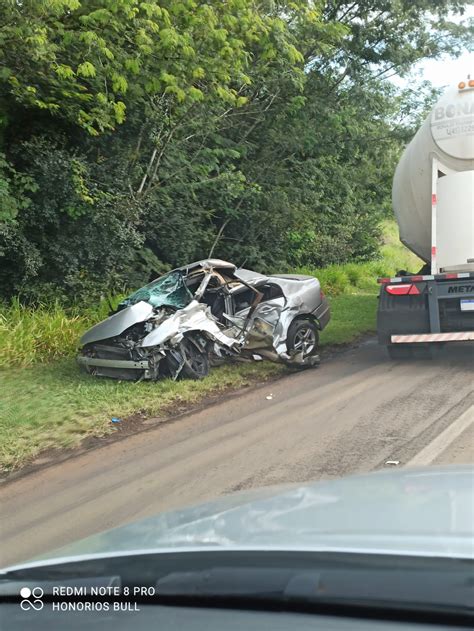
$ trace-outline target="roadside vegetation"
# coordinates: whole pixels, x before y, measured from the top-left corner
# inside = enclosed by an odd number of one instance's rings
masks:
[[[107,300],[81,311],[79,307],[62,307],[57,303],[34,308],[22,305],[15,299],[11,305],[4,305],[0,311],[0,467],[5,472],[20,467],[45,449],[75,447],[86,437],[108,435],[116,430],[111,417],[119,417],[124,424],[132,414],[144,418],[158,416],[170,409],[196,403],[209,395],[250,385],[286,373],[286,367],[269,362],[240,363],[214,368],[209,377],[199,382],[166,380],[155,383],[133,383],[94,378],[80,371],[74,359],[80,334],[96,322],[104,318],[110,308]],[[380,259],[369,263],[337,265],[321,270],[302,269],[298,271],[318,276],[331,301],[332,319],[322,336],[322,347],[346,344],[363,334],[374,332],[377,301],[377,276],[395,273],[400,268],[418,269],[421,263],[398,242],[396,224],[385,221]],[[114,297],[111,301],[115,305],[121,297]]]

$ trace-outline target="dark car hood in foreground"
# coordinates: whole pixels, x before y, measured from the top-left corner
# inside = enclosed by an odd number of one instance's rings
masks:
[[[399,469],[290,487],[270,487],[228,495],[216,501],[178,511],[161,514],[93,536],[43,556],[44,560],[60,557],[97,556],[141,551],[206,549],[323,550],[472,558],[474,553],[474,467],[466,465],[417,469]]]

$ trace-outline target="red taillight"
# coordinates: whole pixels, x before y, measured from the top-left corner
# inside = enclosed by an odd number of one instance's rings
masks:
[[[395,285],[386,285],[386,290],[389,294],[394,295],[419,295],[420,292],[417,286],[413,284],[397,284]]]
[[[323,290],[320,290],[320,296],[322,300],[325,299],[325,294]]]

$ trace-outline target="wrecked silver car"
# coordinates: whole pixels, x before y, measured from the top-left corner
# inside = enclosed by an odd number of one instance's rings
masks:
[[[193,263],[167,273],[126,298],[109,317],[86,332],[81,339],[81,352],[77,360],[90,374],[121,379],[158,379],[162,377],[200,379],[207,375],[211,364],[233,359],[250,361],[265,358],[297,366],[313,366],[319,363],[318,349],[319,331],[325,327],[330,317],[329,306],[316,278],[302,275],[263,275],[218,259],[209,259]]]

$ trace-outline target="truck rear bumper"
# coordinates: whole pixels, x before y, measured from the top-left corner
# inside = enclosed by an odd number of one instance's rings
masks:
[[[399,277],[398,281],[392,284],[392,279],[383,282],[380,293],[377,320],[378,339],[381,344],[441,343],[455,341],[472,341],[474,332],[474,276],[457,274],[455,278],[446,277],[429,280],[420,280],[424,276]]]
[[[394,344],[421,343],[438,343],[462,341],[474,341],[474,331],[467,331],[463,332],[434,333],[428,334],[413,334],[391,335],[391,343]]]

